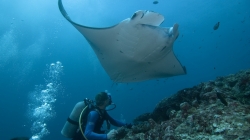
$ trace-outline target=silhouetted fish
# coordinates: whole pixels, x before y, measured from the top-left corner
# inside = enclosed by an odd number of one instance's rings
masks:
[[[158,4],[159,2],[158,1],[154,1],[153,4]]]
[[[219,22],[215,24],[213,28],[215,30],[217,30],[219,28],[220,22]]]

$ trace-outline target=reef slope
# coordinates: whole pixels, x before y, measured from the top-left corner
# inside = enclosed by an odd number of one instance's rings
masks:
[[[134,120],[134,126],[130,129],[123,127],[119,128],[116,139],[127,140],[201,140],[240,140],[250,140],[250,70],[245,70],[238,73],[223,77],[218,77],[213,81],[205,82],[191,88],[187,88],[179,91],[175,94],[159,102],[152,113],[146,113],[139,116]]]

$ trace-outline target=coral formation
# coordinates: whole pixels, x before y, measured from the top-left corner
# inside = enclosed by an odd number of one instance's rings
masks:
[[[131,130],[124,127],[119,128],[116,139],[127,140],[205,140],[249,140],[250,138],[250,70],[245,70],[233,75],[231,75],[224,77],[217,77],[216,80],[200,84],[191,88],[187,88],[179,91],[170,97],[166,98],[159,102],[153,112],[140,115],[134,121],[134,125]]]

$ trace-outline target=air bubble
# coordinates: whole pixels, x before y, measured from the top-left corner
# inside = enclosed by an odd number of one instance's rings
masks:
[[[55,111],[53,109],[54,102],[56,101],[56,95],[58,91],[59,85],[60,87],[60,82],[59,80],[62,73],[62,66],[61,62],[57,61],[56,63],[51,63],[48,68],[47,73],[48,71],[48,77],[45,82],[47,83],[43,86],[44,85],[38,85],[36,86],[36,90],[32,92],[31,99],[34,103],[29,104],[29,106],[34,107],[30,109],[31,118],[29,119],[33,120],[33,124],[31,128],[31,131],[33,135],[30,140],[41,140],[42,138],[50,133],[48,129],[46,128],[47,126],[46,122],[51,119],[55,115]]]

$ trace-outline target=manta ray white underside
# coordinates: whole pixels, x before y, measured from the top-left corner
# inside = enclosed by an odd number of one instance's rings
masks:
[[[161,15],[152,11],[140,10],[134,13],[132,17],[124,20],[118,24],[110,27],[104,28],[97,28],[89,27],[76,23],[70,19],[63,6],[61,0],[58,1],[59,8],[63,16],[84,36],[91,46],[96,54],[101,64],[107,73],[114,82],[135,82],[157,78],[161,78],[185,74],[186,72],[185,67],[182,66],[176,57],[173,52],[173,44],[179,34],[178,29],[178,24],[174,24],[174,26],[169,28],[159,27],[160,24],[164,21],[164,17]]]

